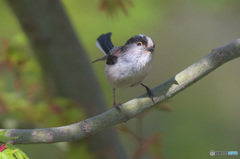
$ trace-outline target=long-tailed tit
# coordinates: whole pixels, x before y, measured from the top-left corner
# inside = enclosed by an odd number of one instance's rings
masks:
[[[132,37],[126,42],[124,46],[120,46],[114,47],[111,41],[111,33],[107,33],[99,36],[96,43],[97,47],[106,55],[92,62],[102,61],[106,60],[105,74],[109,83],[113,89],[113,106],[117,108],[120,112],[119,106],[122,104],[116,104],[115,97],[115,92],[116,88],[132,87],[140,84],[145,88],[147,92],[149,97],[153,100],[154,95],[148,87],[142,83],[143,79],[147,76],[152,66],[152,60],[155,47],[153,40],[149,37],[142,34]]]

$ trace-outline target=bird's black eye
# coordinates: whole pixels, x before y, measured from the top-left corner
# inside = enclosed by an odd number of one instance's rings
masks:
[[[137,46],[141,46],[142,44],[142,42],[140,40],[137,44]]]

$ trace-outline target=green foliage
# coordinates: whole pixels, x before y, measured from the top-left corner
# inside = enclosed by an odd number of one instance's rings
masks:
[[[15,126],[21,126],[22,123],[31,125],[35,125],[37,124],[43,127],[61,126],[77,122],[87,117],[79,107],[79,104],[67,98],[55,97],[48,92],[44,85],[41,69],[38,63],[32,54],[30,49],[27,48],[27,42],[25,38],[21,33],[11,39],[5,39],[1,41],[0,46],[0,110],[1,116],[0,125],[6,125],[5,122],[10,119],[15,119],[16,123]],[[15,155],[18,159],[25,157],[21,150],[9,147],[9,148],[4,150],[1,157],[11,156]],[[0,141],[5,142],[9,139],[13,139],[15,138],[3,136],[6,131],[0,131]]]
[[[7,144],[2,146],[6,146],[4,150],[0,152],[0,159],[29,159],[25,153],[18,148],[10,144]]]
[[[70,150],[69,150],[67,154],[68,158],[69,159],[75,159],[77,155],[79,157],[77,158],[87,159],[91,159],[95,158],[93,156],[93,154],[89,153],[87,153],[88,151],[85,143],[83,146],[83,144],[79,145],[79,144],[76,146],[72,146]]]
[[[15,139],[19,137],[9,137],[5,136],[5,134],[7,130],[2,130],[4,131],[0,131],[0,142],[2,142],[6,143],[7,141],[7,140],[11,139]]]
[[[35,59],[32,55],[30,50],[26,48],[27,42],[23,35],[18,35],[12,39],[8,40],[7,39],[3,40],[1,45],[0,60],[0,65],[2,66],[0,69],[0,100],[3,113],[6,112],[12,116],[10,117],[18,118],[29,122],[41,124],[45,126],[55,126],[68,124],[79,121],[85,117],[83,112],[79,108],[76,103],[68,99],[64,98],[54,97],[46,91],[44,84],[42,80],[42,73],[39,65]],[[44,117],[48,116],[48,118]]]

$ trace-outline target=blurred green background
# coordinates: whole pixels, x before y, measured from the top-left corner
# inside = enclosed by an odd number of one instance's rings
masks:
[[[112,38],[113,44],[117,46],[122,45],[133,35],[144,34],[151,37],[155,42],[156,47],[153,67],[149,75],[144,82],[147,85],[152,88],[167,80],[216,48],[239,38],[239,34],[240,22],[239,18],[240,12],[240,2],[236,0],[221,0],[217,1],[209,0],[195,0],[197,1],[185,0],[180,1],[174,0],[169,1],[165,0],[159,1],[155,0],[143,1],[145,0],[132,0],[130,5],[127,1],[126,4],[127,13],[118,8],[111,14],[99,9],[100,1],[91,1],[63,0],[62,2],[78,37],[88,51],[89,61],[93,61],[97,58],[102,56],[102,54],[95,45],[95,40],[102,33],[113,32]],[[133,119],[124,124],[136,134],[145,138],[147,138],[153,134],[161,134],[161,139],[158,148],[162,157],[169,159],[180,158],[193,158],[197,159],[208,158],[232,158],[229,156],[215,156],[213,157],[209,155],[210,150],[221,151],[238,151],[240,154],[240,144],[239,140],[240,128],[239,124],[240,116],[240,95],[239,91],[240,71],[239,73],[240,60],[238,59],[226,64],[184,91],[165,103],[171,106],[172,111],[168,112],[161,111],[157,109],[152,109],[142,117]],[[0,40],[8,39],[13,41],[19,38],[24,38],[23,32],[10,8],[4,1],[0,1]],[[38,158],[37,156],[44,155],[39,158],[59,158],[60,151],[67,151],[67,145],[63,143],[51,145],[34,145],[18,146],[31,158]],[[93,65],[96,76],[100,82],[103,95],[110,109],[112,104],[112,90],[105,79],[104,72],[105,63],[97,63]],[[117,101],[125,102],[146,92],[142,87],[134,87],[136,88],[117,89]],[[130,158],[134,154],[139,147],[139,143],[134,140],[130,135],[119,131],[120,136],[124,147]],[[8,127],[12,120],[5,114],[1,114],[1,121]],[[139,158],[154,158],[150,149]],[[20,45],[30,52],[26,41]],[[7,85],[2,80],[0,85]]]

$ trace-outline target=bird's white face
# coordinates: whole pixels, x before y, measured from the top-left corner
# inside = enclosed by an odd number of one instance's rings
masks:
[[[142,37],[142,38],[146,38],[147,42],[147,46],[145,47],[150,48],[155,48],[155,45],[152,39],[149,37],[142,34],[138,35]]]
[[[144,54],[148,53],[153,54],[155,46],[155,45],[152,39],[151,38],[146,36],[142,34],[141,34],[137,36],[135,36],[129,39],[123,47],[124,51],[125,52],[129,54],[143,54],[143,56],[145,56]]]

